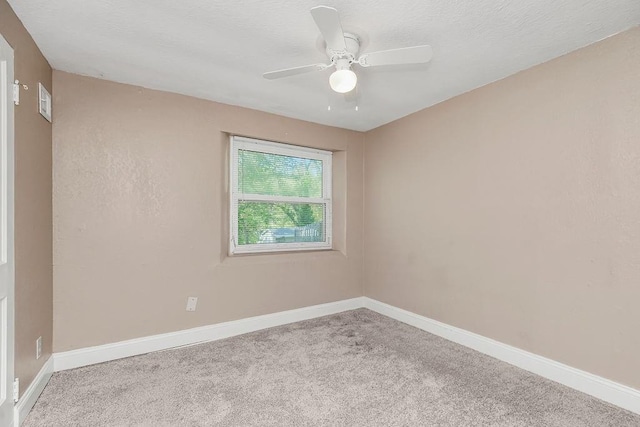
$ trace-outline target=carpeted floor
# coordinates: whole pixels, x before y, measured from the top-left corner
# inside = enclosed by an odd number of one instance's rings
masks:
[[[305,426],[640,426],[640,417],[586,395],[422,331],[364,309],[352,311],[190,347],[139,356],[54,374],[23,426]]]

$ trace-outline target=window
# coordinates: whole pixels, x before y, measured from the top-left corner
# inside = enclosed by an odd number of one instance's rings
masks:
[[[332,152],[234,136],[231,139],[231,218],[230,254],[282,251],[290,251],[331,248],[331,198]]]

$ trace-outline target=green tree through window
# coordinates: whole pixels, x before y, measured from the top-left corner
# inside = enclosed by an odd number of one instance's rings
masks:
[[[324,191],[325,173],[323,160],[309,157],[262,152],[258,143],[237,149],[237,226],[237,246],[247,245],[312,242],[326,242],[325,227],[327,211]]]

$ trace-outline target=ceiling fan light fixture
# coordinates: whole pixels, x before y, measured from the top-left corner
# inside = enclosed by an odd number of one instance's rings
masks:
[[[360,55],[360,38],[356,35],[343,31],[338,12],[335,8],[321,5],[311,8],[311,14],[324,40],[326,53],[330,62],[283,69],[269,72],[263,74],[264,78],[271,80],[288,77],[315,71],[322,71],[335,66],[335,71],[330,75],[329,82],[332,90],[345,95],[356,87],[358,77],[351,68],[354,64],[363,68],[394,65],[421,64],[429,62],[433,55],[432,47],[425,45],[414,46],[367,53]]]
[[[336,92],[341,93],[345,93],[349,92],[354,89],[357,83],[357,77],[355,73],[347,66],[346,68],[339,68],[331,74],[329,81],[331,88]]]
[[[354,89],[357,83],[357,76],[352,70],[348,69],[344,69],[342,70],[337,70],[331,74],[329,81],[331,87],[335,92],[342,93],[346,93]]]

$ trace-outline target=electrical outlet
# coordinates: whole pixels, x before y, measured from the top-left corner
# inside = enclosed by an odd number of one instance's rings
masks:
[[[42,338],[40,335],[36,341],[36,359],[38,359],[41,357],[42,351]]]
[[[188,311],[196,311],[196,307],[198,299],[197,297],[188,297],[186,309]]]

